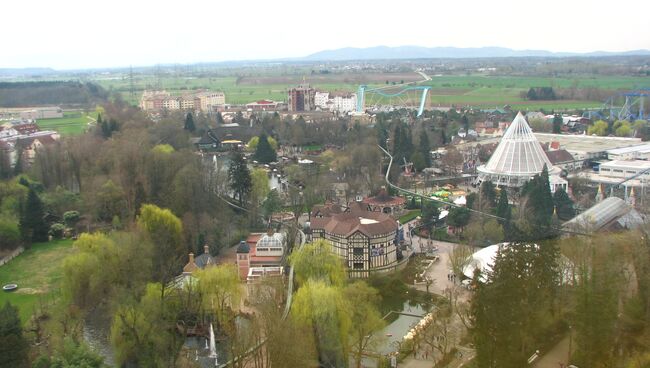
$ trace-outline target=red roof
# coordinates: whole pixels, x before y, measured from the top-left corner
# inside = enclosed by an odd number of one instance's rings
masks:
[[[370,205],[398,206],[406,203],[406,199],[401,197],[394,196],[390,196],[385,190],[381,190],[376,196],[364,198],[363,202]]]

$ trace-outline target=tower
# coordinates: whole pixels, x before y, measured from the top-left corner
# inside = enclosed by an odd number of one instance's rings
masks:
[[[246,241],[242,240],[237,248],[237,263],[240,279],[240,280],[244,281],[247,279],[250,266],[250,248]]]

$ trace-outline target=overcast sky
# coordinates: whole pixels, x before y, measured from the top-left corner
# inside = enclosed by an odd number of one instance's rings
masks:
[[[586,52],[599,50],[618,51],[650,48],[650,0],[630,0],[618,3],[600,0],[480,0],[476,1],[458,0],[389,1],[385,0],[277,0],[273,1],[243,0],[155,0],[116,0],[106,1],[84,0],[2,0],[0,23],[0,67],[51,67],[59,69],[153,65],[159,63],[186,63],[304,56],[321,50],[345,47],[396,46],[402,45],[471,47],[498,46],[516,49],[542,49],[552,51]]]

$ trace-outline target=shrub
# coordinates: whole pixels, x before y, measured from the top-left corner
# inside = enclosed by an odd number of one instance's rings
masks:
[[[21,235],[19,227],[17,221],[7,218],[0,218],[0,249],[12,250],[18,247],[21,243]]]
[[[53,223],[50,228],[49,233],[53,238],[58,239],[62,238],[64,233],[65,227],[63,224],[59,223]]]

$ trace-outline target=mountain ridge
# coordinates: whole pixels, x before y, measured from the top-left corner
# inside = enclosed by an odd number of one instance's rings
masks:
[[[319,60],[328,61],[362,60],[410,59],[443,58],[483,58],[506,57],[580,57],[625,56],[637,55],[642,56],[650,56],[650,50],[644,49],[619,52],[603,51],[596,51],[584,53],[570,52],[554,52],[546,50],[518,50],[502,47],[481,47],[475,48],[441,47],[403,46],[392,47],[386,46],[373,46],[375,47],[359,48],[350,47],[319,51],[296,60],[315,61]]]

